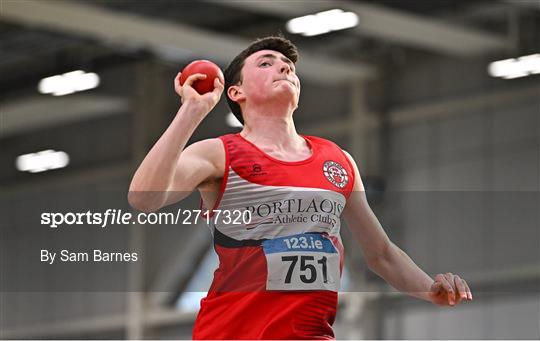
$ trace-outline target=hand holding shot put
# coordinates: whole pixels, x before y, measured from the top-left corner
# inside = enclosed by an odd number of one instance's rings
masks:
[[[170,125],[149,152],[137,170],[131,183],[128,198],[129,203],[134,207],[143,212],[152,212],[182,199],[200,185],[203,177],[213,174],[219,171],[207,166],[208,161],[200,155],[215,156],[220,159],[221,155],[215,155],[217,139],[204,140],[195,143],[186,148],[187,142],[200,122],[206,117],[219,101],[224,88],[224,77],[218,66],[208,61],[195,61],[187,66],[183,71],[178,73],[174,80],[174,90],[180,96],[182,104]]]
[[[199,60],[191,63],[185,67],[182,71],[178,73],[174,81],[174,87],[176,92],[181,98],[182,105],[186,101],[191,101],[200,105],[208,112],[216,105],[219,100],[224,88],[224,77],[222,72],[217,65],[209,61],[203,60]]]

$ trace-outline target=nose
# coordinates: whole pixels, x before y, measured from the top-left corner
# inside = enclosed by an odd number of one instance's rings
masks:
[[[280,68],[280,72],[283,73],[287,73],[287,74],[291,72],[291,68],[288,63],[282,62],[282,64]]]

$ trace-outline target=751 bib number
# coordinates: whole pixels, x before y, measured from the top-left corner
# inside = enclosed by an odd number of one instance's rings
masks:
[[[325,290],[338,291],[340,282],[339,263],[339,254],[330,240],[327,236],[313,233],[284,237],[268,240],[263,242],[263,248],[267,262],[268,277],[266,290]]]
[[[299,277],[302,283],[314,283],[317,279],[317,274],[318,270],[314,264],[315,262],[315,257],[313,256],[282,256],[281,259],[285,262],[291,262],[285,278],[285,283],[291,283],[293,274],[295,271],[298,260],[300,257],[300,264],[299,269],[300,273]],[[327,257],[323,255],[320,259],[316,260],[316,264],[317,263],[321,265],[322,277],[324,283],[328,283],[327,266]],[[304,274],[304,272],[308,272],[309,274]]]

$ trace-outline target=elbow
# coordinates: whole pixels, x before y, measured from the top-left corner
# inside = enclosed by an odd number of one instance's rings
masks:
[[[373,251],[371,257],[366,257],[366,262],[369,269],[375,272],[383,266],[388,263],[390,258],[391,258],[392,248],[394,244],[390,241],[388,241],[385,243],[374,252]]]
[[[380,263],[381,263],[380,259],[376,257],[373,257],[369,259],[366,259],[366,262],[368,269],[376,273],[378,273],[377,269],[381,268],[380,267]]]
[[[161,205],[155,203],[155,201],[150,198],[149,192],[137,191],[129,191],[127,197],[129,205],[136,210],[146,213],[151,213],[156,211],[160,209]]]

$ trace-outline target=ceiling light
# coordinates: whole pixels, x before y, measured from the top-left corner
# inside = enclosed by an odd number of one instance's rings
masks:
[[[39,152],[26,154],[18,156],[15,163],[17,170],[22,171],[26,171],[31,173],[35,173],[55,169],[66,167],[69,163],[69,158],[68,154],[62,151],[55,151],[50,149],[48,150],[44,150]]]
[[[497,61],[490,63],[488,67],[488,73],[492,76],[507,79],[511,79],[518,78],[540,73],[540,54],[534,54],[530,55],[524,56],[518,58],[514,58]]]
[[[89,90],[97,87],[100,83],[100,79],[98,75],[94,73],[87,73],[81,70],[78,70],[45,78],[40,81],[38,85],[38,91],[43,94],[51,94],[55,96],[61,96],[81,91]]]
[[[286,25],[288,32],[295,34],[301,34],[305,36],[313,36],[344,29],[356,26],[358,23],[358,16],[352,12],[344,12],[340,9],[334,9],[311,15],[307,15],[289,20]]]

